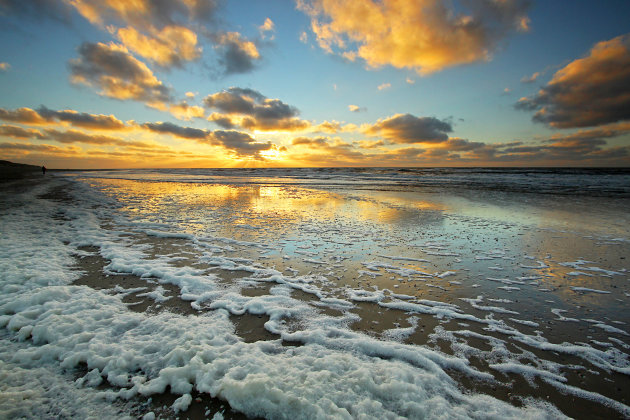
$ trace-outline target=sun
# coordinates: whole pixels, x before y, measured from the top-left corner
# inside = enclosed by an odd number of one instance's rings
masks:
[[[268,160],[277,160],[281,159],[281,152],[278,150],[274,148],[270,149],[259,152],[261,156]]]

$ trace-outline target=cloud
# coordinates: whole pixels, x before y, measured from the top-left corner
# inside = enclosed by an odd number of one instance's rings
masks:
[[[396,114],[395,116],[380,120],[373,124],[362,127],[362,131],[368,135],[377,136],[381,136],[395,143],[438,143],[448,140],[448,133],[453,131],[451,124],[433,117],[417,117],[410,114]]]
[[[216,124],[220,127],[225,129],[229,129],[234,128],[237,124],[237,122],[233,122],[231,118],[228,116],[224,114],[216,113],[212,113],[207,119],[212,122]]]
[[[202,140],[208,138],[209,131],[190,127],[184,127],[168,122],[159,122],[155,123],[145,123],[140,126],[147,129],[150,131],[163,134],[170,134],[180,138],[196,140]]]
[[[0,136],[5,137],[9,137],[22,139],[37,138],[45,138],[43,134],[39,130],[27,128],[23,128],[18,126],[4,124],[0,126]]]
[[[224,68],[224,74],[243,73],[252,70],[261,57],[255,43],[248,40],[238,32],[228,32],[219,29],[223,24],[214,16],[224,2],[217,0],[38,0],[21,1],[17,0],[0,0],[0,12],[11,13],[40,17],[51,17],[70,22],[70,11],[74,10],[94,25],[112,34],[129,51],[164,68],[181,67],[186,63],[200,59],[202,52],[199,40],[200,35],[211,41],[219,55],[219,62]],[[261,38],[271,40],[275,29],[273,21],[268,17],[260,28]]]
[[[56,120],[66,122],[68,122],[74,126],[93,129],[108,130],[123,130],[129,127],[126,124],[112,115],[93,114],[74,111],[76,110],[65,110],[57,111],[49,109],[42,105],[37,111],[40,116],[47,120]]]
[[[391,83],[384,83],[380,85],[376,88],[380,91],[382,90],[389,89],[391,87]]]
[[[342,127],[341,123],[333,120],[334,121],[325,121],[317,125],[312,127],[312,131],[318,133],[316,132],[327,133],[336,133],[344,130],[347,126]]]
[[[4,72],[8,71],[11,67],[11,65],[9,63],[5,62],[0,62],[0,72]]]
[[[329,53],[336,53],[348,57],[360,57],[372,68],[388,65],[398,68],[408,68],[424,75],[450,67],[489,59],[498,42],[511,32],[529,30],[526,13],[528,2],[524,0],[493,1],[473,0],[457,3],[457,10],[453,3],[434,0],[404,1],[348,0],[343,1],[329,0],[298,0],[298,8],[308,14],[311,20],[311,28],[320,47]]]
[[[210,138],[212,141],[220,143],[223,147],[236,153],[237,156],[242,157],[250,156],[258,159],[262,158],[259,152],[275,148],[276,146],[270,142],[263,143],[257,142],[249,135],[245,133],[229,130],[231,131],[216,130],[211,133]]]
[[[337,164],[350,162],[352,163],[365,162],[365,155],[355,150],[352,144],[347,143],[338,138],[332,139],[325,137],[307,138],[309,137],[298,137],[293,139],[291,144],[294,146],[304,148],[312,152],[316,152],[316,155],[300,154],[296,155],[295,159],[301,161],[323,161],[329,164],[333,162]]]
[[[360,148],[365,149],[374,149],[379,148],[385,146],[385,142],[381,140],[376,140],[378,141],[359,141],[358,144]]]
[[[308,34],[304,31],[300,33],[299,38],[300,42],[304,43],[305,45],[308,41]]]
[[[224,66],[225,74],[235,74],[248,72],[255,68],[257,62],[260,58],[260,54],[255,44],[247,39],[237,32],[227,32],[214,36],[215,44],[215,48],[219,51],[220,55],[219,62]]]
[[[260,59],[260,54],[255,43],[247,39],[238,32],[230,32],[217,29],[220,25],[214,18],[215,13],[222,3],[218,0],[130,0],[72,0],[72,4],[79,13],[95,25],[108,30],[130,51],[163,67],[182,67],[185,63],[197,60],[201,57],[202,49],[199,44],[199,35],[204,36],[213,43],[213,47],[218,55],[218,60],[225,74],[245,73],[253,70]],[[261,39],[273,39],[274,24],[268,17],[260,28]]]
[[[36,111],[32,109],[28,108],[19,108],[15,110],[7,110],[3,108],[0,108],[0,120],[9,121],[20,123],[29,124],[46,124],[49,120],[43,117]]]
[[[521,83],[525,83],[526,84],[535,82],[541,74],[540,72],[536,72],[529,76],[525,76],[521,79]]]
[[[88,133],[76,130],[71,130],[61,131],[53,129],[45,129],[43,138],[57,141],[61,143],[81,143],[97,145],[133,146],[137,148],[156,148],[155,144],[136,141],[128,141],[118,137]]]
[[[555,73],[550,82],[531,97],[521,98],[515,105],[517,109],[536,111],[533,117],[534,121],[548,124],[553,127],[564,128],[597,126],[630,119],[630,33],[610,40],[597,43],[585,57],[573,61]]]
[[[170,113],[180,120],[190,120],[193,118],[204,118],[205,114],[205,111],[203,107],[194,105],[190,105],[185,101],[180,101],[179,103],[170,105],[169,108]]]
[[[348,107],[351,112],[355,112],[355,113],[367,111],[367,108],[363,107],[360,107],[356,105],[349,105]]]
[[[47,155],[52,154],[66,154],[75,155],[81,152],[83,150],[80,148],[75,146],[61,147],[45,144],[12,143],[8,143],[0,143],[0,150],[7,151],[41,152],[43,152]]]
[[[111,22],[132,26],[145,30],[153,28],[162,28],[182,21],[199,20],[207,20],[211,18],[217,7],[218,2],[214,0],[171,0],[167,1],[153,0],[110,0],[106,1],[98,0],[71,0],[70,4],[85,18],[95,25],[103,27],[106,23]]]
[[[65,110],[57,111],[49,109],[44,106],[42,106],[36,110],[28,108],[19,108],[15,110],[7,110],[0,107],[0,120],[10,121],[23,124],[38,125],[42,125],[51,124],[57,121],[69,123],[73,126],[102,130],[125,130],[131,127],[112,115],[93,114],[75,111],[76,110]]]
[[[224,127],[237,126],[253,130],[270,131],[274,130],[289,131],[303,130],[311,125],[307,122],[296,117],[300,113],[296,108],[285,103],[278,99],[271,99],[266,97],[259,92],[251,89],[232,87],[227,90],[210,95],[204,99],[204,105],[209,108],[218,110],[223,113],[213,113],[209,119]]]
[[[267,37],[271,40],[274,40],[275,25],[273,21],[269,18],[267,17],[262,25],[258,27],[260,35],[262,39],[266,39]]]
[[[101,95],[121,100],[135,100],[143,102],[148,106],[160,109],[166,109],[165,103],[172,101],[171,89],[167,87],[159,80],[145,64],[131,55],[126,47],[113,43],[106,44],[100,43],[83,43],[79,48],[79,58],[70,60],[71,81],[76,84],[82,84],[98,88]]]
[[[411,78],[407,77],[406,79],[406,83],[414,85],[412,84],[415,84],[415,80]]]
[[[259,152],[276,148],[277,146],[269,142],[262,143],[258,142],[247,133],[231,130],[217,130],[213,131],[188,127],[184,127],[167,122],[159,122],[155,123],[145,123],[140,126],[150,131],[162,134],[169,134],[179,138],[197,141],[197,142],[214,146],[221,146],[232,152],[238,157],[252,157],[256,159],[263,159]]]
[[[202,48],[198,46],[196,33],[183,26],[172,25],[164,27],[160,30],[155,29],[151,31],[151,37],[140,32],[133,27],[120,28],[115,31],[116,36],[128,49],[145,58],[163,67],[182,66],[184,62],[197,60],[201,56]]]
[[[80,143],[102,145],[113,145],[138,148],[141,149],[153,149],[159,146],[154,143],[149,143],[137,141],[124,140],[122,138],[73,130],[60,131],[55,129],[48,129],[40,130],[4,124],[0,126],[0,136],[23,139],[52,140],[62,143]]]

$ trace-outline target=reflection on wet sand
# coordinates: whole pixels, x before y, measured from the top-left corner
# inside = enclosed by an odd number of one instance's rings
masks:
[[[535,203],[508,195],[479,198],[414,191],[371,191],[310,189],[297,186],[219,185],[92,179],[90,183],[123,204],[120,210],[129,220],[125,226],[151,238],[134,239],[150,259],[160,259],[170,267],[193,267],[212,277],[218,286],[253,304],[260,298],[279,296],[273,285],[288,285],[291,297],[312,307],[313,312],[337,320],[340,324],[380,340],[395,340],[415,346],[424,346],[468,360],[476,369],[492,375],[498,382],[477,381],[456,370],[450,372],[464,388],[486,392],[513,403],[529,396],[546,398],[569,415],[619,413],[583,397],[578,404],[566,402],[567,389],[543,380],[546,373],[566,377],[566,384],[628,403],[610,383],[629,385],[628,377],[608,369],[586,350],[562,353],[562,343],[602,350],[629,347],[628,276],[624,267],[630,244],[611,240],[619,227],[592,214],[602,209],[585,207],[570,211],[571,203]],[[230,310],[237,334],[246,342],[286,338],[305,327],[305,320],[286,314],[275,320],[286,329],[278,334],[268,315]],[[215,309],[210,298],[202,302],[162,303],[166,309],[188,313]],[[181,248],[171,238],[186,233]],[[536,373],[526,373],[527,366],[536,366]]]

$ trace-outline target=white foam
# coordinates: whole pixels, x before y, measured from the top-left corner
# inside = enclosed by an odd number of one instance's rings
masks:
[[[483,301],[484,297],[479,295],[477,298],[458,298],[461,300],[467,302],[474,308],[480,310],[508,314],[518,314],[518,312],[506,309],[506,308],[494,306],[480,305]]]
[[[436,277],[440,278],[444,278],[448,276],[456,275],[457,273],[454,271],[446,271],[440,274],[436,274]]]
[[[539,325],[539,323],[527,320],[523,320],[514,318],[509,318],[511,321],[524,325],[532,327],[538,327]]]
[[[561,314],[567,312],[567,310],[565,310],[557,308],[554,308],[550,310],[553,314],[557,316],[557,320],[561,321],[578,322],[580,321],[576,318],[566,317]]]
[[[623,275],[623,273],[616,271],[603,269],[599,267],[593,266],[585,266],[585,264],[589,264],[593,262],[590,261],[580,259],[572,262],[567,262],[559,263],[559,265],[573,268],[579,270],[583,270],[595,272],[605,276]]]
[[[533,383],[533,378],[538,377],[551,379],[558,382],[566,382],[567,380],[563,376],[528,365],[512,362],[510,363],[504,363],[490,364],[489,367],[496,370],[507,373],[507,372],[519,374],[525,378],[531,383]]]
[[[571,286],[570,288],[575,291],[578,292],[586,292],[604,294],[609,294],[612,292],[608,291],[607,291],[595,289],[590,288],[582,287]]]
[[[615,410],[625,417],[630,417],[630,408],[629,406],[595,392],[585,390],[563,383],[557,381],[547,377],[543,377],[544,380],[560,390],[564,393],[574,395],[578,397],[596,402]]]

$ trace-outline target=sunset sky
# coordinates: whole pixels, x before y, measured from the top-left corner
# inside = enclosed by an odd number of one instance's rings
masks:
[[[588,1],[451,0],[267,0],[237,1],[197,0],[0,0],[0,159],[59,168],[354,166],[630,166],[630,2],[626,0]]]

